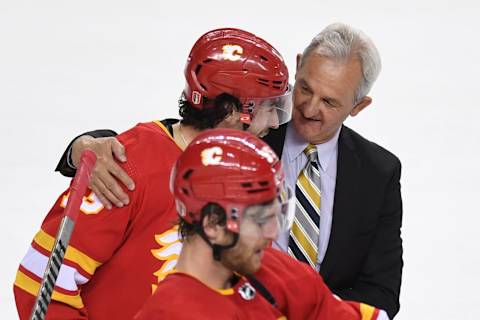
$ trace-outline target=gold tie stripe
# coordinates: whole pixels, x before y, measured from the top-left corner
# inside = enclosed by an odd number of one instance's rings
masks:
[[[321,197],[320,188],[320,177],[318,169],[318,159],[316,147],[309,144],[304,151],[308,159],[306,166],[301,172],[297,180],[296,187],[296,209],[294,222],[290,233],[288,250],[289,254],[301,261],[308,263],[313,267],[317,265],[318,247]]]

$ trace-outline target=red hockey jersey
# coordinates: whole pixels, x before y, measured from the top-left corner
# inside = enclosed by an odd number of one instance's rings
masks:
[[[118,136],[119,141],[125,145],[128,162],[121,165],[136,183],[136,189],[129,193],[131,204],[122,208],[105,209],[93,193],[89,192],[84,197],[78,219],[59,276],[48,312],[47,319],[131,319],[152,293],[158,282],[164,278],[173,267],[181,247],[174,224],[177,218],[173,197],[169,189],[169,180],[170,172],[181,151],[162,124],[156,122],[140,124]],[[54,240],[68,196],[68,189],[58,199],[43,222],[18,270],[14,286],[15,299],[20,318],[25,320],[29,317]]]
[[[326,319],[343,320],[378,320],[389,319],[385,312],[366,304],[349,301],[343,301],[339,298],[333,295],[329,288],[327,287],[319,273],[308,265],[296,260],[285,253],[269,247],[265,252],[262,262],[262,268],[254,275],[269,291],[274,297],[281,312],[286,316],[288,320],[322,320]]]
[[[182,273],[172,273],[160,283],[156,292],[145,304],[135,318],[136,320],[159,319],[271,319],[306,320],[388,320],[385,312],[365,304],[351,301],[344,301],[334,296],[325,284],[319,274],[308,265],[297,261],[284,253],[268,247],[265,251],[261,270],[255,274],[256,279],[269,291],[276,301],[276,307],[272,306],[251,284],[243,280],[231,289],[219,291],[210,288],[192,276]]]
[[[274,307],[257,292],[250,283],[243,278],[236,284],[232,288],[224,290],[216,290],[209,287],[197,279],[185,273],[178,272],[169,275],[160,283],[157,290],[153,296],[149,299],[135,318],[135,320],[169,319],[184,320],[197,319],[195,320],[228,319],[257,320],[258,319],[267,320],[272,319],[287,319],[280,314],[278,309]]]

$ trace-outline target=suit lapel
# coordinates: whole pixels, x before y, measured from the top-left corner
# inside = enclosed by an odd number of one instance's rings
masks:
[[[278,156],[280,159],[282,156],[286,132],[288,124],[288,123],[285,124],[281,125],[278,129],[272,130],[262,139],[267,143],[268,143]]]
[[[332,227],[328,246],[325,257],[321,266],[321,273],[327,282],[330,276],[335,273],[335,266],[337,258],[348,245],[349,238],[354,228],[350,215],[356,211],[360,202],[358,189],[359,190],[361,178],[359,175],[361,163],[350,135],[350,129],[343,126],[339,137],[337,165],[337,174],[334,201]]]

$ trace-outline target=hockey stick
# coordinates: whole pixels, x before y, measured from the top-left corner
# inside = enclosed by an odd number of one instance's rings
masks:
[[[92,151],[87,150],[82,153],[79,167],[71,185],[67,204],[64,212],[64,216],[57,232],[54,245],[52,249],[38,293],[31,313],[30,320],[41,320],[45,319],[47,311],[58,275],[73,231],[74,225],[78,215],[83,197],[90,180],[91,172],[96,161],[96,156]]]

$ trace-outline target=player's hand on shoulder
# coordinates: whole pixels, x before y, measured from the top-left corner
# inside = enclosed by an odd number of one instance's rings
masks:
[[[122,162],[126,162],[125,148],[115,137],[95,138],[88,136],[81,136],[75,140],[72,146],[72,162],[76,167],[79,162],[81,153],[86,149],[90,149],[96,154],[97,158],[96,164],[92,172],[91,182],[89,186],[98,198],[107,209],[112,209],[112,203],[118,207],[122,207],[129,203],[129,198],[120,185],[120,183],[126,186],[129,190],[133,190],[135,186],[133,181],[119,165],[115,159]]]

